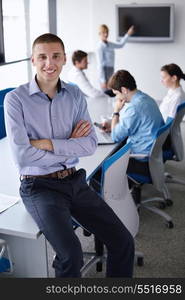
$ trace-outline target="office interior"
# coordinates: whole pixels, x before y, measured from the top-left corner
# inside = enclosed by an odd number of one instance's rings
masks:
[[[0,0],[0,5],[3,10],[4,23],[3,27],[4,31],[0,36],[4,38],[3,47],[4,58],[0,64],[0,90],[12,87],[16,87],[29,81],[34,75],[34,70],[31,65],[30,59],[32,42],[39,35],[46,32],[56,33],[64,42],[66,48],[67,62],[62,72],[61,79],[67,81],[67,73],[72,64],[71,55],[74,50],[80,49],[87,52],[89,57],[89,64],[86,72],[88,77],[95,87],[99,88],[97,73],[96,56],[95,54],[98,42],[98,25],[107,24],[110,29],[109,37],[111,41],[116,41],[117,37],[116,28],[117,24],[115,6],[130,4],[130,1],[118,0],[21,0]],[[144,253],[144,266],[135,266],[134,276],[139,278],[150,277],[158,277],[181,278],[185,277],[185,261],[184,257],[185,241],[184,237],[185,225],[184,215],[185,207],[184,195],[185,189],[183,185],[175,184],[168,186],[174,202],[173,207],[167,207],[166,211],[174,218],[174,228],[170,229],[165,226],[159,217],[145,211],[140,212],[140,228],[136,240],[136,248]],[[156,101],[160,101],[166,93],[166,89],[162,85],[160,81],[160,69],[164,64],[177,63],[185,73],[185,61],[184,57],[185,41],[184,36],[185,20],[184,16],[185,10],[185,2],[181,0],[174,1],[175,8],[174,31],[174,41],[167,43],[127,43],[123,49],[116,50],[115,70],[122,69],[129,70],[136,80],[138,88],[153,97]],[[178,162],[171,162],[167,164],[166,169],[185,179],[185,160]],[[78,234],[81,239],[85,249],[91,249],[93,245],[93,237],[84,237],[80,230]],[[162,4],[169,3],[169,0],[137,0],[136,4]],[[49,244],[48,249],[50,264],[49,274],[53,278],[54,272],[51,266],[54,253]],[[97,273],[95,267],[89,272],[89,277],[104,277],[104,272]],[[157,193],[151,187],[147,187],[144,193],[151,195]],[[181,124],[183,143],[185,140],[185,121]],[[185,89],[185,83],[181,82],[183,88]]]

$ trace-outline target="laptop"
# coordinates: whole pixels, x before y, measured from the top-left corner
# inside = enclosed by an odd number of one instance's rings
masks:
[[[98,140],[98,145],[112,144],[116,144],[115,143],[111,138],[111,137],[110,133],[102,132],[99,128],[95,127],[94,126],[95,130]]]

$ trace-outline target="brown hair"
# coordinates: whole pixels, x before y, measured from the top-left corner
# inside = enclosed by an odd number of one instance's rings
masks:
[[[179,66],[173,63],[169,64],[167,64],[161,67],[161,71],[165,71],[166,72],[171,76],[172,76],[176,75],[179,81],[181,80],[179,79],[184,79],[185,81],[185,74],[184,74]]]
[[[136,82],[134,78],[128,71],[124,70],[120,70],[118,71],[112,75],[108,82],[108,87],[112,89],[117,90],[121,92],[121,87],[123,87],[127,88],[132,91],[133,89],[134,91],[137,87]]]
[[[76,62],[81,62],[81,61],[85,56],[86,58],[88,54],[85,52],[81,50],[78,50],[74,52],[72,56],[72,61],[75,66],[75,62],[78,61]]]
[[[32,47],[32,52],[34,48],[37,44],[46,43],[60,43],[60,44],[64,51],[65,53],[65,49],[63,41],[56,35],[55,35],[51,33],[46,33],[42,35],[41,35],[34,40]]]

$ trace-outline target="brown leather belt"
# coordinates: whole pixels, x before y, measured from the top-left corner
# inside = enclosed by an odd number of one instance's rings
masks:
[[[66,177],[75,173],[76,172],[76,168],[75,167],[71,167],[73,168],[70,168],[62,170],[57,171],[49,174],[41,175],[21,175],[21,179],[34,178],[53,178],[62,179]]]

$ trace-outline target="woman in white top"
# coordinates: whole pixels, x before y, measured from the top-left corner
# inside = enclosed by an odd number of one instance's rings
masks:
[[[185,102],[185,93],[182,88],[180,84],[180,80],[183,79],[185,80],[185,74],[184,74],[179,66],[173,63],[172,64],[164,65],[161,69],[161,81],[164,86],[168,88],[168,90],[167,94],[163,99],[159,107],[164,120],[165,121],[167,120],[168,116],[174,118],[176,113],[177,107],[177,106],[183,102]]]

